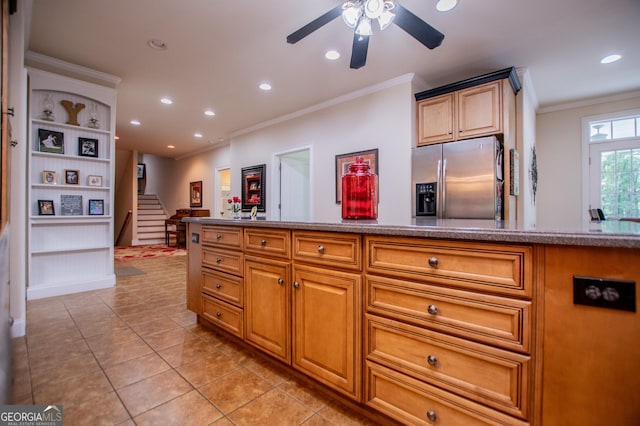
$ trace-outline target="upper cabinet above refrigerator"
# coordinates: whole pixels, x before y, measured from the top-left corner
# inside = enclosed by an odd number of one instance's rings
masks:
[[[511,109],[515,108],[515,95],[520,89],[520,84],[514,68],[510,68],[416,94],[417,106],[418,135],[417,146],[485,136],[503,134],[508,126],[509,114],[514,115]]]

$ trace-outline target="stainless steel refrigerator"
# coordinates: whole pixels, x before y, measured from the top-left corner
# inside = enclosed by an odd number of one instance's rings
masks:
[[[415,218],[424,217],[502,220],[503,216],[503,150],[501,142],[494,136],[418,147],[412,150],[412,192],[414,196],[414,205],[413,214]]]

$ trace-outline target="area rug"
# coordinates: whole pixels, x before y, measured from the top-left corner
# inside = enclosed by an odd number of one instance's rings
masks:
[[[187,251],[183,248],[173,247],[168,247],[165,245],[161,244],[157,245],[123,246],[116,246],[114,249],[114,257],[115,261],[125,261],[143,259],[172,256],[177,256],[186,255]]]
[[[145,272],[137,268],[129,266],[115,266],[115,269],[114,267],[116,277],[125,277],[138,275],[145,274]]]

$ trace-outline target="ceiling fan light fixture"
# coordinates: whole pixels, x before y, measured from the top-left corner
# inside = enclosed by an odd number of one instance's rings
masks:
[[[371,21],[369,18],[363,17],[360,20],[358,25],[355,31],[355,33],[361,36],[369,36],[372,34]]]
[[[366,0],[364,7],[364,12],[366,16],[370,19],[376,19],[380,17],[384,11],[385,7],[384,4],[384,0]]]
[[[395,14],[388,9],[385,8],[385,10],[379,18],[378,16],[378,22],[381,30],[385,30],[392,23],[395,16]]]
[[[359,5],[353,2],[346,2],[342,5],[343,9],[342,16],[345,23],[349,28],[355,28],[357,24],[360,17],[361,9]]]

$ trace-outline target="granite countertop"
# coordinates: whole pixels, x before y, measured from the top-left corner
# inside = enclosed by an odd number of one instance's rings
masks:
[[[240,220],[190,217],[182,219],[185,222],[215,225],[294,229],[305,230],[361,233],[368,235],[382,235],[496,242],[611,247],[640,248],[640,223],[612,220],[579,224],[571,228],[555,229],[528,229],[517,224],[511,224],[500,221],[457,219],[415,219],[402,223],[389,223],[367,220],[343,220],[339,222],[294,220],[269,220],[262,218],[255,220],[244,219]]]

